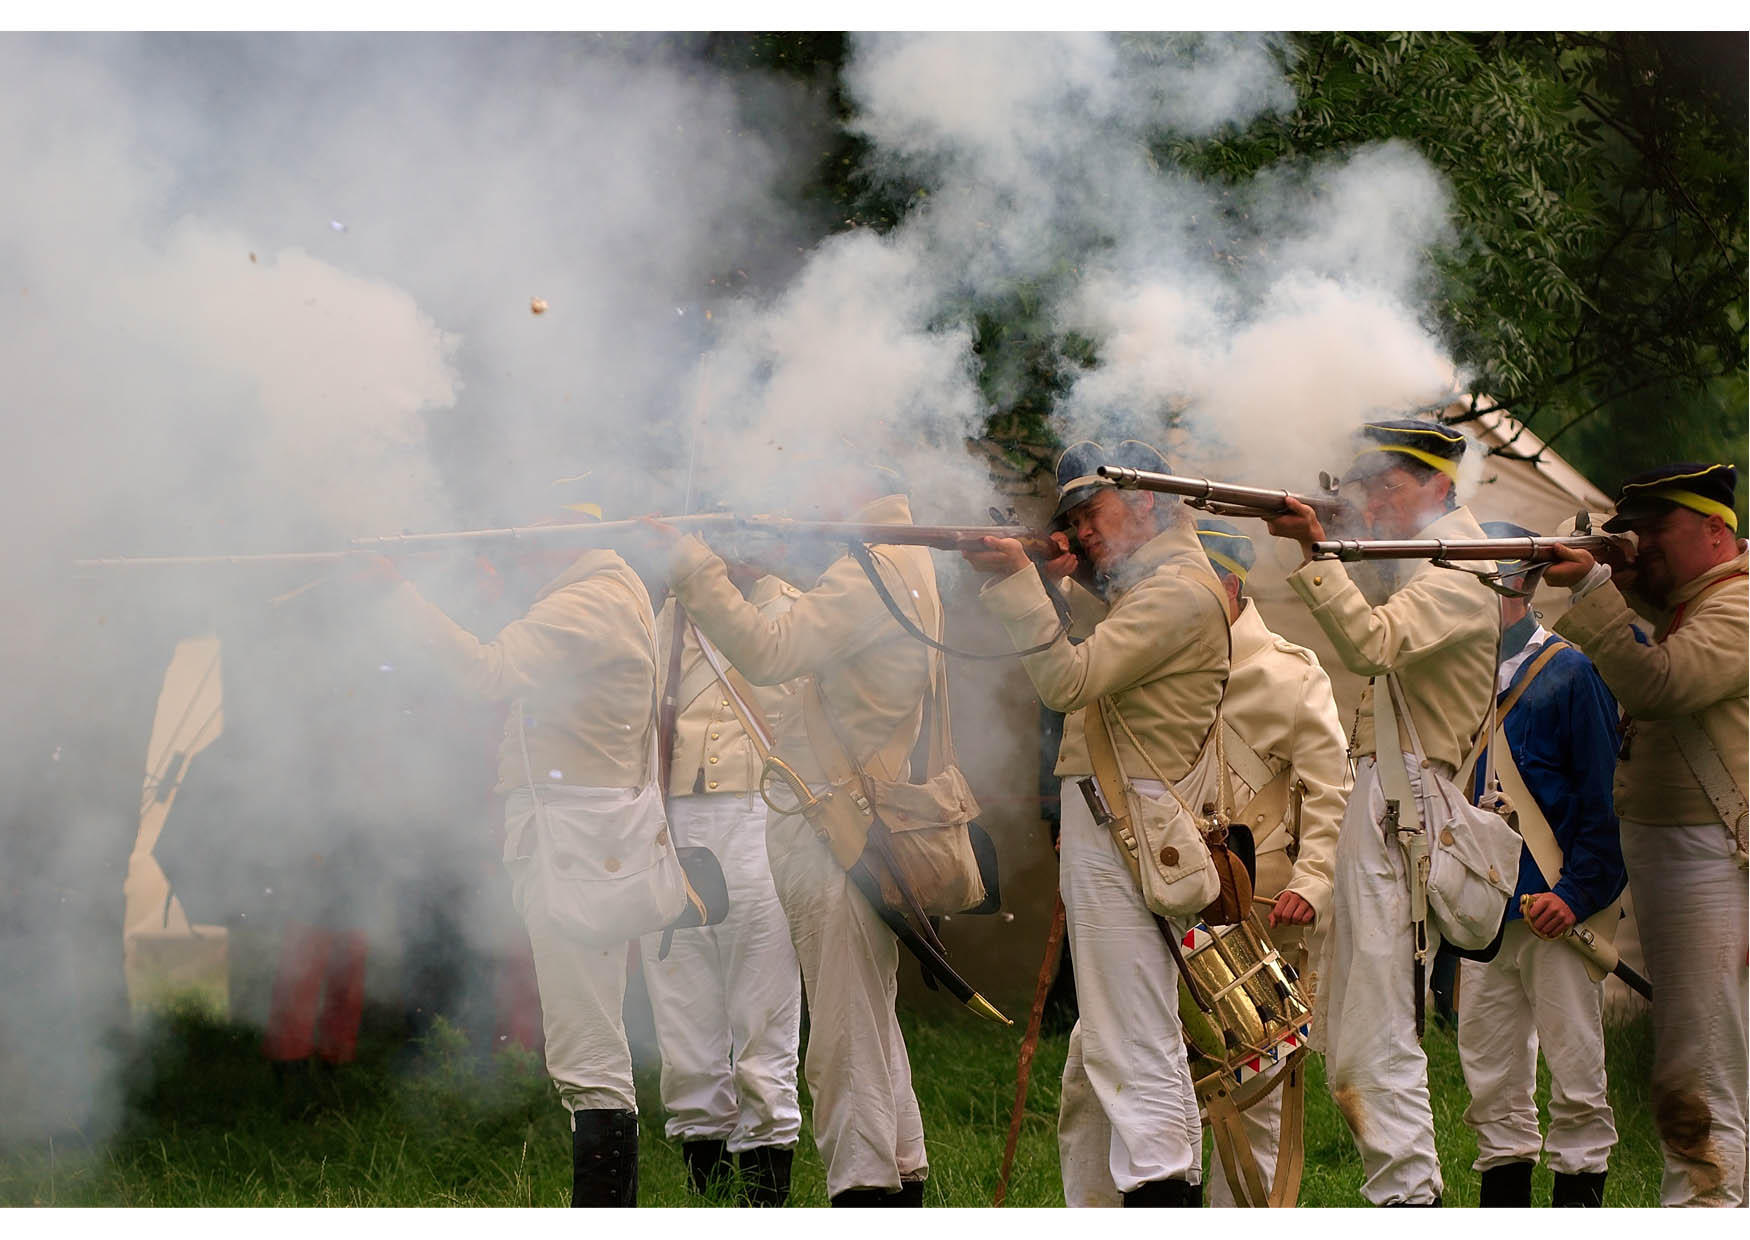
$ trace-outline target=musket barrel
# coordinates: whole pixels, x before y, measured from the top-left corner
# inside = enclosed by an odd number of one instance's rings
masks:
[[[120,556],[75,560],[76,569],[135,567],[240,567],[279,564],[324,564],[360,555],[534,544],[583,547],[610,546],[623,537],[640,535],[649,529],[643,520],[621,520],[422,533],[405,533],[354,538],[344,550],[255,554],[172,556]],[[1046,534],[1020,525],[947,526],[811,521],[772,516],[741,516],[719,513],[655,518],[684,531],[700,533],[746,532],[780,539],[924,546],[950,551],[978,549],[986,536],[1019,539],[1035,554],[1055,554]]]
[[[554,542],[585,547],[612,543],[615,538],[647,529],[641,520],[618,520],[609,522],[587,522],[430,533],[409,533],[355,538],[350,542],[354,550],[386,552],[396,549],[527,542]],[[736,527],[741,519],[729,514],[696,514],[656,518],[681,529],[692,531]]]
[[[583,547],[610,545],[618,538],[648,529],[639,519],[608,522],[585,522],[426,533],[405,533],[354,538],[345,550],[248,554],[171,556],[121,556],[74,560],[76,569],[131,567],[211,567],[330,563],[359,555],[536,543]],[[730,529],[739,526],[741,519],[729,514],[701,514],[660,518],[684,530]]]
[[[1143,490],[1180,496],[1192,506],[1221,515],[1267,518],[1288,513],[1287,500],[1293,499],[1312,509],[1323,519],[1330,519],[1347,507],[1336,495],[1306,495],[1286,491],[1217,482],[1207,478],[1173,475],[1118,466],[1104,465],[1097,468],[1098,475],[1122,489]]]
[[[1557,559],[1556,548],[1563,547],[1600,555],[1615,547],[1618,541],[1608,536],[1590,535],[1571,537],[1541,537],[1496,539],[1352,540],[1319,541],[1312,544],[1312,558],[1349,562],[1391,559],[1424,559],[1454,561],[1520,560],[1534,562],[1548,562]]]
[[[124,556],[78,559],[73,562],[75,568],[82,569],[129,567],[189,567],[244,566],[274,564],[319,564],[332,563],[359,553],[352,551],[322,551],[232,555],[150,556]]]
[[[814,539],[832,542],[857,542],[876,545],[918,545],[951,551],[980,548],[984,537],[1011,538],[1049,550],[1047,541],[1040,531],[1017,525],[947,526],[846,522],[804,521],[781,517],[751,517],[740,520],[739,529],[781,538]]]

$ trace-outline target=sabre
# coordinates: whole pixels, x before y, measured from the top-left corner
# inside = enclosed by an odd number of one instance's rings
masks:
[[[1598,968],[1617,977],[1638,994],[1650,1002],[1653,998],[1651,982],[1623,961],[1614,944],[1599,939],[1590,928],[1581,923],[1575,923],[1559,940]],[[1534,897],[1528,894],[1521,897],[1520,908],[1523,917],[1526,913]]]

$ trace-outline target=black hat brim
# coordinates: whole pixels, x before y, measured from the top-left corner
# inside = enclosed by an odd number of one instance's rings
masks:
[[[1603,523],[1602,528],[1605,532],[1615,534],[1628,532],[1633,523],[1650,518],[1661,516],[1680,505],[1671,500],[1649,496],[1628,498],[1619,505],[1616,513]]]
[[[1073,509],[1094,498],[1102,490],[1116,490],[1115,485],[1104,482],[1096,482],[1073,487],[1061,496],[1051,518],[1054,523],[1059,522]]]

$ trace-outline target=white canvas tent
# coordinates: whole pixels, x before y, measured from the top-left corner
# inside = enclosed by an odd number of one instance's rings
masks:
[[[227,1000],[227,934],[224,927],[191,923],[152,853],[175,800],[176,791],[190,762],[219,736],[223,728],[220,642],[215,636],[179,642],[167,667],[148,744],[138,832],[123,885],[124,910],[123,929],[124,966],[130,1001],[138,1007],[170,994],[197,991],[223,1010]]]

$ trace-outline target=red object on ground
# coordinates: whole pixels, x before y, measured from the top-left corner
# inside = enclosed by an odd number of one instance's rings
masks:
[[[362,930],[325,930],[299,921],[286,923],[262,1053],[270,1060],[284,1062],[304,1060],[314,1054],[331,1064],[350,1063],[355,1057],[362,1012],[367,944]]]

